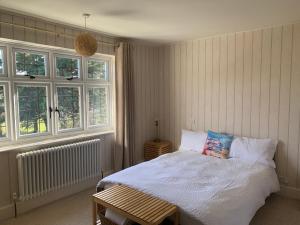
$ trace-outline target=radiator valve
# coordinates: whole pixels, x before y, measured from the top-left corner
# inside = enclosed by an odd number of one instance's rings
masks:
[[[12,195],[12,197],[14,201],[17,200],[17,193],[14,192]]]

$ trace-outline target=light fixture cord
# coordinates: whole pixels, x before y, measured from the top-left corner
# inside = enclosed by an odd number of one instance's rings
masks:
[[[83,14],[84,20],[84,27],[86,32],[87,28],[86,23],[88,17],[89,19],[90,14],[86,13]]]

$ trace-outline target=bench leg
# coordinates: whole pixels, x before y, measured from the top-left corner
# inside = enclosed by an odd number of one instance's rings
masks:
[[[91,225],[97,225],[97,203],[93,202],[92,205],[93,203],[92,210],[92,220],[93,224]]]

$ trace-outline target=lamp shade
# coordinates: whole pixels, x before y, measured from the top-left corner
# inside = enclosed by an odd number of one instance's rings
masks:
[[[90,34],[86,32],[78,35],[75,40],[74,45],[75,49],[77,53],[83,56],[91,56],[95,54],[97,50],[97,40]]]

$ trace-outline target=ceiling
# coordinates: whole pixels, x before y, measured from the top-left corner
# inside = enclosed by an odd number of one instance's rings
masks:
[[[30,15],[37,16],[63,23],[79,26],[83,26],[83,21],[82,13],[89,13],[93,15],[87,21],[88,27],[94,30],[125,37],[152,40],[179,40],[199,38],[223,33],[249,30],[268,26],[284,24],[300,21],[300,0],[0,0],[0,6],[10,9],[16,10]]]

